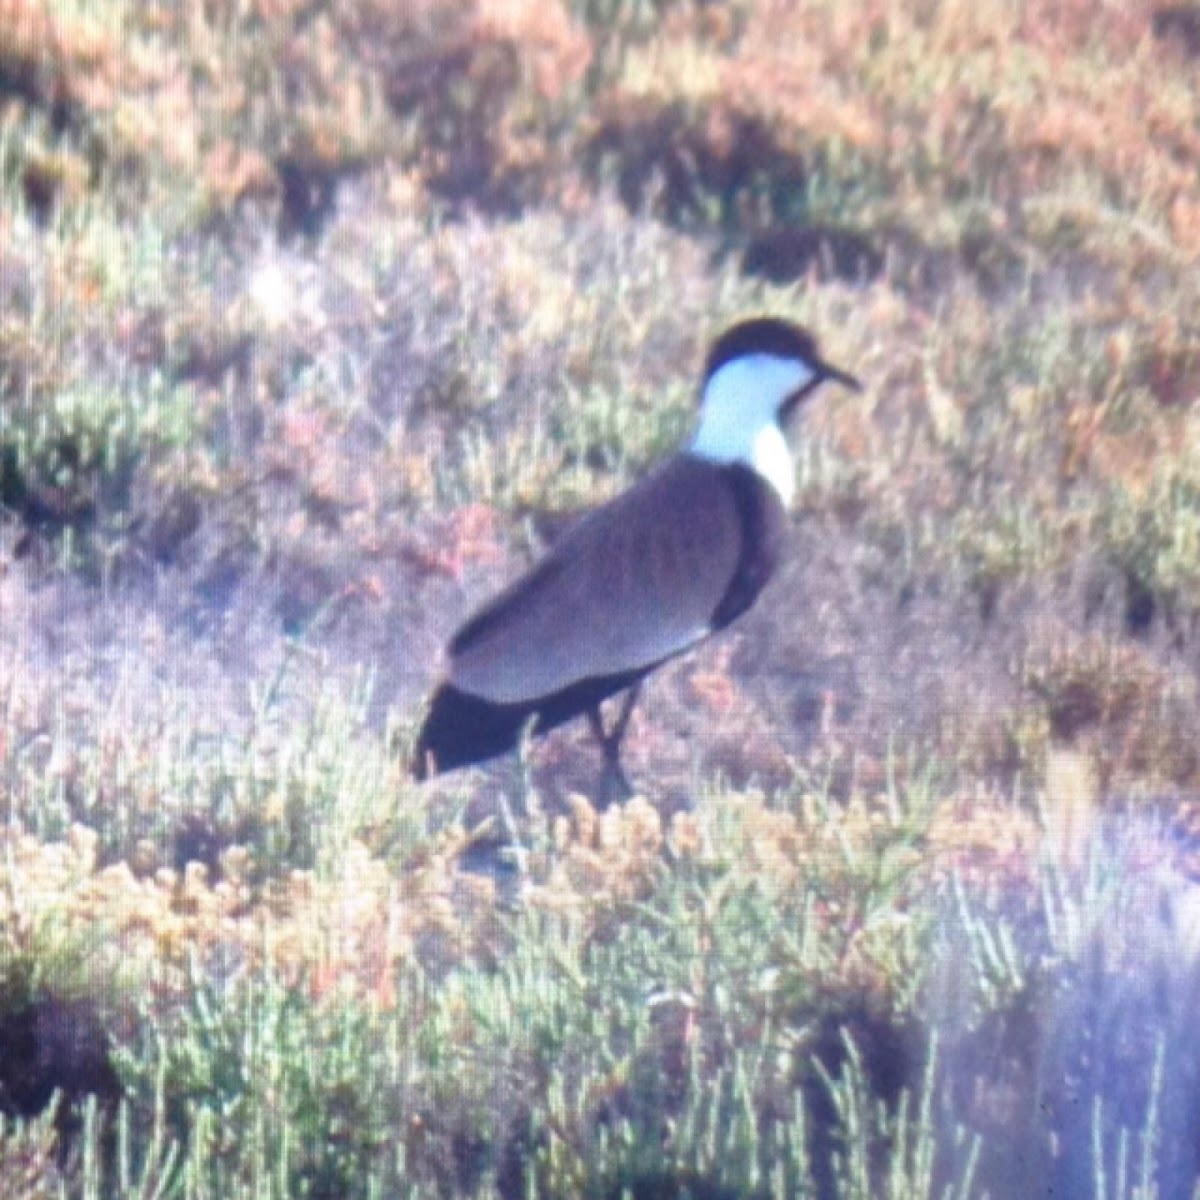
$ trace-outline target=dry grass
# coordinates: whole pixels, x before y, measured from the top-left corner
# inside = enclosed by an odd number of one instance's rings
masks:
[[[29,1194],[147,1194],[191,1171],[209,1194],[412,1194],[785,1194],[804,1181],[821,1197],[887,1195],[1010,1195],[1001,1165],[1019,1151],[1073,1195],[1105,1173],[1112,1195],[1186,1195],[1200,1169],[1184,1152],[1190,1093],[1194,1048],[1172,1006],[1192,985],[1186,915],[1190,848],[1188,806],[1197,788],[1200,339],[1200,101],[1195,8],[1186,5],[654,0],[158,4],[0,3],[0,507],[0,993],[9,1016],[49,995],[90,998],[105,1019],[129,1105],[59,1125],[94,1158],[54,1145],[47,1122],[0,1131],[0,1177]],[[686,434],[705,341],[731,319],[757,310],[791,314],[868,384],[864,395],[824,395],[798,433],[799,497],[784,569],[757,609],[731,635],[657,676],[629,733],[629,765],[645,799],[596,814],[591,751],[569,730],[534,749],[524,879],[509,877],[492,841],[500,767],[414,787],[402,767],[444,636],[574,511],[614,493]],[[1121,898],[1152,927],[1166,1009],[1138,1025],[1138,974]],[[1065,1086],[1091,1061],[1089,1126]],[[1187,1068],[1166,1083],[1138,1073],[1166,1053]],[[1121,1035],[1107,1057],[1087,1038],[1101,1016]],[[1158,1166],[1133,1168],[1134,1136]]]

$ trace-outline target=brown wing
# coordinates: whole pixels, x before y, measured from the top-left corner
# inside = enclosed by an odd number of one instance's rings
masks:
[[[713,630],[713,617],[739,567],[743,536],[737,501],[725,470],[682,454],[669,460],[642,482],[580,521],[530,572],[513,583],[461,629],[450,644],[450,680],[462,690],[500,704],[552,694],[581,680],[645,669],[692,646]]]

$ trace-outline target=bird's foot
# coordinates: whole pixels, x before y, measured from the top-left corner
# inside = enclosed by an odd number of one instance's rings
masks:
[[[621,765],[620,758],[620,746],[640,691],[640,682],[631,687],[625,697],[615,722],[610,730],[605,730],[599,706],[590,710],[587,714],[592,733],[601,749],[604,762],[604,770],[598,786],[596,799],[599,807],[604,808],[611,804],[628,800],[634,795],[634,791]]]
[[[610,756],[606,751],[604,770],[597,785],[596,796],[597,808],[604,809],[615,803],[621,803],[630,799],[635,793],[615,753]]]

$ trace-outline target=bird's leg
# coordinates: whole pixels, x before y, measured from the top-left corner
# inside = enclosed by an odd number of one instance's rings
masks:
[[[619,749],[619,743],[623,737],[633,710],[640,695],[642,684],[640,680],[632,685],[627,691],[618,717],[610,733],[615,747]]]
[[[609,731],[605,731],[599,706],[592,707],[587,714],[591,730],[602,751],[605,767],[599,789],[599,797],[602,807],[616,800],[627,799],[633,795],[633,790],[622,768],[620,760],[620,744],[639,695],[641,686],[640,680],[627,691],[614,724]]]

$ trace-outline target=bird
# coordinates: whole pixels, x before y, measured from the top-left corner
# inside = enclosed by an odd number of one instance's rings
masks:
[[[620,760],[620,746],[645,676],[730,624],[752,606],[777,567],[796,481],[784,430],[804,402],[826,380],[859,391],[858,379],[823,359],[810,331],[778,316],[754,316],[735,323],[715,339],[704,362],[698,420],[692,440],[623,493],[583,516],[532,566],[463,623],[448,642],[445,671],[431,696],[417,740],[411,769],[418,780],[496,757],[518,747],[527,728],[535,737],[584,715],[603,755],[606,786],[631,794]],[[600,704],[624,691],[615,720],[605,729]]]

